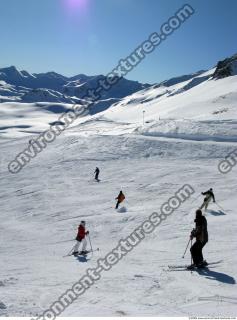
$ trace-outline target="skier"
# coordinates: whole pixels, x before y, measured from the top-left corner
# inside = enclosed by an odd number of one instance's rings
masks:
[[[82,252],[81,250],[80,254],[85,254],[89,252],[87,251],[86,250],[87,242],[86,237],[89,233],[89,231],[86,231],[85,228],[85,221],[81,221],[80,225],[78,227],[78,233],[76,238],[77,242],[74,247],[73,254],[73,255],[77,255],[79,253],[78,250],[81,242],[83,243],[82,248]]]
[[[123,190],[121,190],[118,196],[118,197],[115,198],[116,201],[117,199],[117,203],[115,209],[118,209],[120,203],[124,201],[125,197],[122,191]]]
[[[205,211],[206,211],[211,200],[212,199],[215,204],[215,197],[213,191],[213,190],[211,187],[208,191],[204,192],[202,192],[202,195],[206,196],[205,197],[203,203],[200,208],[201,211],[205,206]]]
[[[206,261],[203,260],[202,250],[208,241],[207,221],[205,217],[202,214],[202,212],[199,208],[196,212],[196,218],[194,221],[196,225],[195,229],[192,230],[190,237],[190,239],[196,238],[196,241],[192,246],[190,250],[192,256],[193,262],[193,264],[188,268],[193,269],[191,268],[196,267],[200,268],[203,267],[207,265]]]
[[[98,167],[97,166],[94,173],[95,175],[95,180],[99,181],[99,177],[98,179],[100,171]]]

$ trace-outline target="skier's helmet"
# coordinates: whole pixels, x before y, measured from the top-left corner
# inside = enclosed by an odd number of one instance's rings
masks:
[[[81,221],[81,225],[85,225],[85,221],[83,221],[85,220]]]
[[[211,187],[210,189],[211,193],[213,190]]]

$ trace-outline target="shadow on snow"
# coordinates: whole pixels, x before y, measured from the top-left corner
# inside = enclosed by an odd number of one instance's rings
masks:
[[[229,284],[234,284],[236,283],[235,279],[231,276],[228,275],[224,273],[214,271],[207,268],[203,269],[197,269],[197,272],[201,275],[206,277],[207,279],[214,280],[224,283]]]
[[[88,260],[86,256],[79,255],[76,257],[79,262],[84,263],[90,260],[89,258]]]
[[[208,210],[207,212],[214,216],[217,216],[226,215],[223,211],[219,210],[218,211],[212,210]]]

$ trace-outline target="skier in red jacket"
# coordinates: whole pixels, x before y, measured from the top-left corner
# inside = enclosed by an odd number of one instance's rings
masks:
[[[89,231],[86,231],[85,226],[85,221],[81,221],[80,225],[78,227],[78,231],[77,236],[76,238],[77,242],[74,247],[73,255],[76,255],[80,252],[78,252],[81,241],[82,243],[82,252],[81,250],[80,254],[85,254],[89,252],[87,251],[86,250],[87,242],[86,237],[89,233]]]

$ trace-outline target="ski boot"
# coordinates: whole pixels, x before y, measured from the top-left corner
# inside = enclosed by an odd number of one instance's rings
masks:
[[[196,264],[192,264],[188,266],[187,265],[187,270],[194,270],[196,266]]]
[[[82,251],[81,250],[80,255],[86,255],[90,252],[86,250]]]
[[[199,269],[207,267],[208,263],[204,260],[198,264],[197,267]]]

